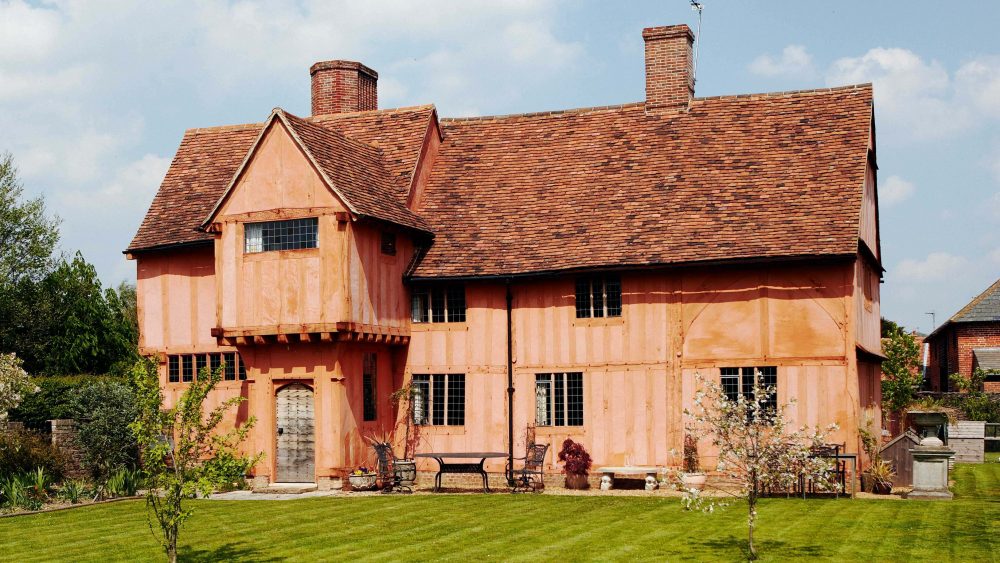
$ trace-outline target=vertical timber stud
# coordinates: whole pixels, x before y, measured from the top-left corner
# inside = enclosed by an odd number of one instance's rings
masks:
[[[507,374],[508,384],[507,388],[508,410],[508,464],[507,477],[509,486],[513,486],[513,408],[514,403],[513,398],[514,393],[513,366],[512,333],[512,291],[509,277],[506,282],[506,319],[507,341]]]

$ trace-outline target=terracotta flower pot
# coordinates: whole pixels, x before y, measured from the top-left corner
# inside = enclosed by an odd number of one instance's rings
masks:
[[[702,490],[707,482],[707,474],[700,472],[694,472],[690,473],[684,473],[682,476],[682,482],[685,487],[689,489]]]
[[[568,489],[583,490],[589,488],[589,484],[587,475],[579,474],[567,474],[565,480],[565,487]]]

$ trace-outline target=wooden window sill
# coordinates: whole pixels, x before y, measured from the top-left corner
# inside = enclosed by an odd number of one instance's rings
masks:
[[[616,317],[581,318],[574,319],[574,326],[583,327],[614,326],[623,326],[625,323],[623,315]]]
[[[453,331],[460,332],[468,331],[468,322],[450,322],[432,323],[433,322],[422,323],[410,322],[411,333],[416,332],[447,331]]]

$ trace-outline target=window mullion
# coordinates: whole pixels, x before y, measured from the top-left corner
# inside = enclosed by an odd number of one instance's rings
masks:
[[[448,426],[449,418],[449,409],[450,405],[449,398],[450,392],[449,385],[449,381],[450,376],[446,374],[441,376],[444,381],[443,388],[444,386],[444,395],[443,400],[444,404],[443,413],[443,423]]]

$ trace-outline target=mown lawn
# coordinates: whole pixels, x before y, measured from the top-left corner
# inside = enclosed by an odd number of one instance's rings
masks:
[[[429,560],[475,561],[480,559],[549,561],[608,560],[740,560],[745,546],[745,509],[737,505],[713,514],[683,512],[677,499],[629,497],[582,497],[493,494],[489,495],[396,496],[355,498],[318,498],[295,501],[198,501],[195,514],[181,533],[181,559],[191,561],[246,560],[265,561],[376,560],[386,561]],[[1000,558],[1000,462],[958,467],[955,501],[947,502],[799,499],[770,499],[762,503],[758,545],[764,560],[809,559],[860,561],[962,560],[967,561],[994,561]],[[147,526],[143,502],[131,501],[53,513],[0,519],[0,561],[128,561],[160,559],[161,553]]]

